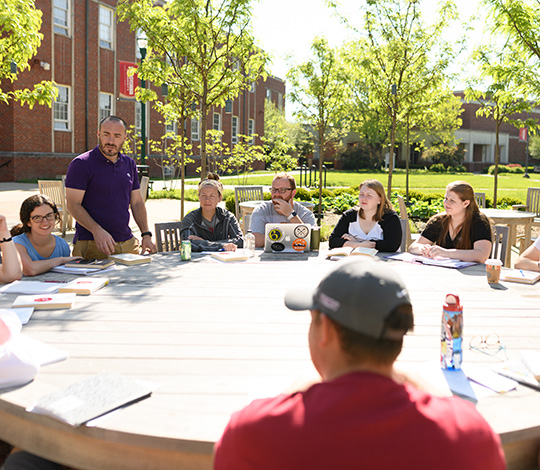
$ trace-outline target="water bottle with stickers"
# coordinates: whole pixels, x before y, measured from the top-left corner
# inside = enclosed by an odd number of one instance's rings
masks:
[[[441,368],[457,370],[461,369],[462,359],[463,317],[463,308],[460,304],[458,295],[447,294],[443,308],[441,331]]]
[[[255,237],[251,230],[250,231],[249,229],[244,238],[244,248],[248,257],[253,257],[255,253]]]

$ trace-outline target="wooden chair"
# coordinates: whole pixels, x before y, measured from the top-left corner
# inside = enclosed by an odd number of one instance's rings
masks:
[[[494,239],[492,247],[491,258],[501,260],[504,266],[511,267],[507,265],[507,256],[509,247],[508,245],[509,231],[509,227],[504,225],[494,225]]]
[[[67,228],[72,229],[73,223],[72,218],[67,208],[64,180],[60,181],[52,180],[38,180],[39,193],[47,196],[55,202],[61,216],[61,229],[62,237],[65,237],[66,231]]]
[[[409,221],[405,219],[400,219],[402,231],[402,238],[399,252],[407,252],[410,244],[411,243],[407,244],[407,243],[410,238],[410,230]]]
[[[408,251],[408,247],[412,244],[412,238],[407,210],[404,200],[403,196],[398,196],[399,211],[400,217],[402,221],[406,221],[407,230],[405,230],[406,236],[406,250],[401,251]],[[402,223],[402,230],[403,228],[403,222]]]
[[[527,197],[526,204],[513,205],[512,208],[515,210],[524,210],[530,212],[535,213],[538,220],[535,219],[533,225],[540,225],[540,188],[529,187],[527,191]]]
[[[181,243],[181,237],[180,235],[181,221],[176,222],[156,223],[155,226],[156,244],[158,252],[179,251]]]
[[[241,212],[240,207],[240,203],[247,201],[254,201],[263,200],[263,186],[239,186],[235,188],[235,212],[236,218],[240,221],[241,227],[244,233],[246,228],[244,222]]]
[[[149,181],[149,177],[144,175],[141,179],[140,184],[140,189],[142,197],[144,202],[146,202],[148,194]]]
[[[480,208],[486,208],[486,196],[485,192],[475,192],[474,195],[475,198],[478,206]]]

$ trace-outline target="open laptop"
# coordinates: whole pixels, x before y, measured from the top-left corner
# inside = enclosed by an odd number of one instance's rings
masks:
[[[265,242],[264,251],[271,253],[303,253],[310,251],[310,238],[311,226],[303,224],[271,223],[265,224]]]

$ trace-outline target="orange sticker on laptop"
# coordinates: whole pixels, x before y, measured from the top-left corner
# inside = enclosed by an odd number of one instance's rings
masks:
[[[305,239],[301,238],[296,238],[292,243],[292,248],[296,251],[304,251],[307,247],[307,242]]]

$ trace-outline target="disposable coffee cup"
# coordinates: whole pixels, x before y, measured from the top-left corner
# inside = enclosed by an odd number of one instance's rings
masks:
[[[320,246],[320,227],[318,226],[312,226],[311,230],[311,234],[310,247],[311,251],[318,251]]]
[[[486,269],[486,273],[488,282],[493,284],[499,282],[502,265],[501,261],[497,259],[489,259],[485,261]]]

